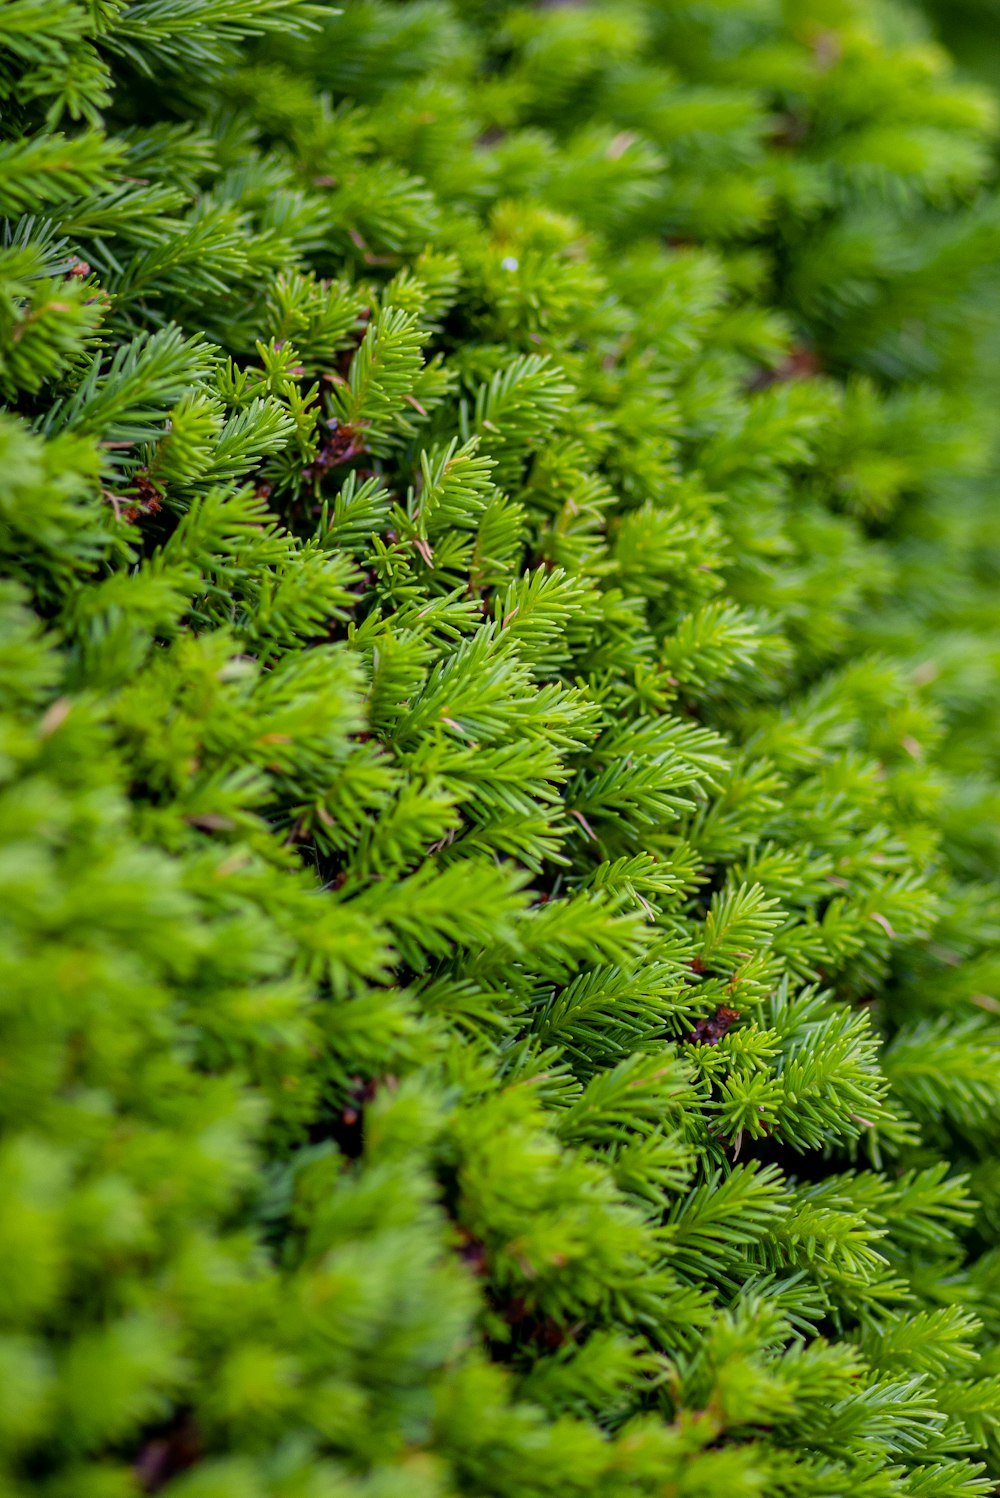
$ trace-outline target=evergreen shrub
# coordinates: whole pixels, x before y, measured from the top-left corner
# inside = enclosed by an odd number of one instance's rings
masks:
[[[990,83],[995,89],[1000,63],[1000,0],[924,0],[935,30],[965,69]]]
[[[283,0],[7,0],[0,11],[0,385],[0,1201],[0,1495],[56,1498],[544,1498],[975,1498],[1000,1476],[1000,902],[998,896],[1000,548],[988,449],[1000,212],[992,187],[995,111],[988,95],[960,82],[910,11],[864,0],[609,0],[604,5],[347,0],[341,11]]]

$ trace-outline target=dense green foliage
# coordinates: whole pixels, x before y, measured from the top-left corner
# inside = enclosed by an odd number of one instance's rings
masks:
[[[1000,73],[1000,0],[925,0],[925,6],[937,33],[964,67],[995,87]]]
[[[405,1498],[659,1495],[664,1498],[965,1498],[993,1492],[1000,1469],[1000,899],[1000,543],[988,424],[1000,211],[991,190],[994,113],[903,12],[862,0],[609,0],[603,7],[346,0],[342,12],[273,0],[11,0],[1,9],[0,493],[0,1497],[111,1498],[164,1489],[178,1498]]]

